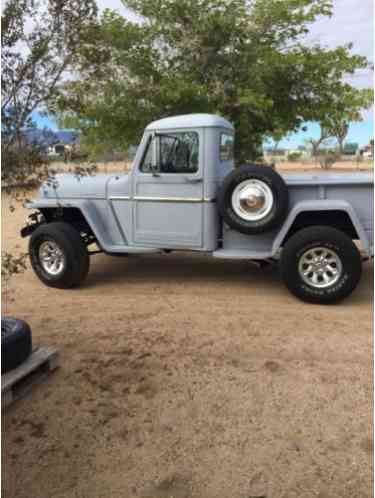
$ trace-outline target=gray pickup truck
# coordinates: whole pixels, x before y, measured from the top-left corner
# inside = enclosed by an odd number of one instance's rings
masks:
[[[102,252],[112,255],[162,253],[178,250],[203,252],[215,258],[242,259],[263,262],[278,261],[283,281],[292,293],[305,301],[317,303],[332,303],[347,297],[356,287],[361,277],[362,259],[373,256],[373,175],[356,172],[338,175],[322,174],[279,174],[270,167],[250,164],[235,167],[233,153],[235,131],[232,125],[222,117],[206,114],[192,114],[167,118],[151,123],[145,130],[130,173],[92,176],[59,175],[41,187],[39,198],[26,206],[36,211],[31,216],[32,222],[22,229],[21,236],[30,236],[29,251],[32,267],[42,282],[51,287],[66,288],[77,286],[88,276],[90,254]],[[91,244],[95,244],[99,250],[88,251]]]

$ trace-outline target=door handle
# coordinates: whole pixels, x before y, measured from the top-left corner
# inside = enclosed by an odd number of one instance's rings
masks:
[[[201,176],[200,178],[196,177],[191,177],[185,176],[185,179],[189,182],[194,183],[198,183],[202,181],[202,180]]]

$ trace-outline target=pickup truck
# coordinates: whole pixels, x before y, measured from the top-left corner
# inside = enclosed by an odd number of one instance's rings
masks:
[[[360,280],[363,260],[373,256],[373,175],[359,172],[343,174],[280,174],[267,165],[246,164],[235,167],[233,155],[235,135],[234,126],[222,117],[208,114],[193,114],[165,118],[154,122],[146,127],[130,173],[92,176],[58,175],[40,187],[40,197],[26,206],[34,211],[31,223],[22,229],[21,236],[30,236],[29,251],[32,267],[41,281],[50,287],[69,288],[80,285],[88,274],[90,255],[101,251],[111,255],[162,253],[174,251],[199,251],[216,258],[243,259],[260,262],[274,262],[279,264],[281,276],[287,287],[294,295],[307,302],[326,304],[336,302],[350,295]],[[97,250],[88,250],[90,244],[96,244]]]

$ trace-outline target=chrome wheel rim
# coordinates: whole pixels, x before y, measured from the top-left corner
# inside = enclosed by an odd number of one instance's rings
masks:
[[[50,240],[42,243],[39,248],[39,257],[40,263],[44,271],[50,275],[55,276],[61,273],[65,267],[65,257],[63,251],[55,241]]]
[[[234,190],[232,194],[232,205],[235,212],[239,217],[247,221],[257,221],[267,216],[272,209],[274,202],[274,197],[271,189],[265,182],[255,179],[249,179],[239,184]]]
[[[340,278],[342,274],[343,268],[342,262],[336,252],[325,247],[316,247],[306,251],[300,258],[298,268],[299,273],[303,281],[312,287],[321,289],[330,287],[336,283]]]

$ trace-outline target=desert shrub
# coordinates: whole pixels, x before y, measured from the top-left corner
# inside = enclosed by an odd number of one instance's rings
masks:
[[[329,151],[325,152],[327,153],[320,154],[318,160],[320,165],[322,169],[327,170],[331,168],[334,164],[336,162],[340,159],[340,155],[335,152]]]
[[[300,160],[302,156],[302,154],[298,152],[290,152],[287,157],[288,161],[292,162],[296,162]]]

